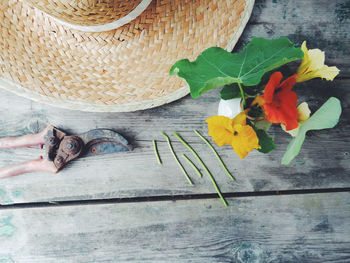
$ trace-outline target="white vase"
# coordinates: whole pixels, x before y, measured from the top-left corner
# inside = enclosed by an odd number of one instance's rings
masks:
[[[233,118],[238,115],[241,111],[241,98],[234,98],[236,99],[225,100],[221,99],[219,103],[218,110],[218,115],[221,116],[225,116],[232,119]]]

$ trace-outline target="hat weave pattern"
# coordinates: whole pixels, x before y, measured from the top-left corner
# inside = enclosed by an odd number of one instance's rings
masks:
[[[154,107],[177,99],[187,94],[189,90],[183,80],[168,74],[171,65],[179,59],[184,58],[194,59],[206,48],[213,46],[227,47],[232,49],[249,18],[254,0],[171,0],[153,1],[144,12],[131,23],[112,31],[96,33],[87,33],[67,28],[56,22],[42,11],[21,0],[3,0],[0,12],[0,86],[23,96],[60,107],[91,111],[130,111]]]
[[[81,25],[100,25],[112,22],[121,18],[128,14],[138,6],[141,2],[141,0],[127,0],[129,1],[121,0],[39,0],[25,0],[26,2],[52,16],[69,23]]]

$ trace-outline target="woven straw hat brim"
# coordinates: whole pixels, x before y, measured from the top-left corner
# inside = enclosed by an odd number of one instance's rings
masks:
[[[141,14],[148,6],[152,0],[103,0],[105,1],[97,0],[81,0],[77,1],[67,0],[25,0],[26,2],[43,11],[60,23],[67,27],[86,32],[101,32],[115,29],[124,25],[130,22]]]
[[[31,5],[56,18],[65,22],[77,25],[84,25],[88,26],[97,25],[101,25],[115,21],[127,15],[141,4],[144,0],[103,0],[105,1],[97,0],[28,0],[24,0]]]
[[[121,112],[145,109],[161,105],[176,100],[188,94],[189,90],[184,81],[176,76],[169,76],[169,69],[178,60],[184,58],[194,59],[205,49],[211,46],[221,46],[231,50],[241,34],[250,16],[255,0],[171,0],[153,1],[143,13],[129,24],[115,30],[101,33],[86,33],[70,29],[58,23],[42,11],[19,0],[4,0],[0,6],[0,87],[33,100],[64,108],[88,111],[108,111]]]

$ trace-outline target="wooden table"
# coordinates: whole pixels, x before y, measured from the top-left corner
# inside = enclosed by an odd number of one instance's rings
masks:
[[[193,132],[195,128],[207,134],[205,119],[216,113],[219,90],[214,90],[194,101],[188,96],[178,101],[158,108],[132,113],[91,113],[62,110],[28,100],[0,90],[0,136],[5,137],[37,132],[49,123],[73,133],[79,133],[95,128],[112,128],[125,135],[135,147],[134,152],[82,158],[70,164],[57,175],[38,173],[0,180],[0,262],[95,262],[311,262],[350,262],[350,145],[349,141],[350,121],[349,69],[350,63],[350,1],[257,0],[250,20],[235,50],[239,50],[253,37],[277,38],[284,35],[299,43],[306,39],[310,48],[319,48],[325,51],[327,65],[337,65],[341,72],[334,82],[314,80],[298,85],[295,90],[299,95],[299,101],[308,101],[313,111],[332,96],[341,98],[343,111],[340,123],[333,129],[314,132],[308,135],[300,155],[288,166],[281,166],[280,161],[290,137],[276,126],[271,131],[277,145],[276,150],[266,156],[254,151],[243,161],[228,147],[216,148],[237,181],[231,181],[207,147]],[[218,198],[208,177],[198,178],[190,167],[186,166],[195,184],[189,185],[175,162],[160,131],[164,131],[170,135],[176,130],[195,148],[214,175],[229,203],[226,209]],[[0,167],[39,157],[42,152],[37,147],[12,150],[0,150]],[[157,165],[152,146],[152,139],[157,139],[164,166]],[[177,153],[190,152],[172,136],[173,145]],[[297,64],[289,68],[294,71]]]

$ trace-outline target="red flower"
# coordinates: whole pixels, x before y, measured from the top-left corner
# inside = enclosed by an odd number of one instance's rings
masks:
[[[294,129],[298,127],[297,116],[298,118],[297,103],[297,96],[295,92],[291,91],[293,87],[296,82],[295,75],[291,76],[281,83],[283,76],[280,72],[275,72],[270,76],[270,80],[265,87],[264,94],[257,97],[255,101],[263,108],[266,117],[269,122],[274,123],[280,123],[286,126],[286,130],[290,130]]]

